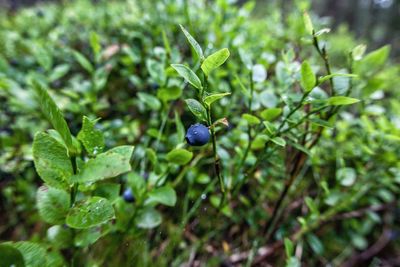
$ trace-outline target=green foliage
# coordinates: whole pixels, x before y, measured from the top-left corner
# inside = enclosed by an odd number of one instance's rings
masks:
[[[48,134],[43,132],[38,132],[35,136],[33,143],[33,156],[36,170],[44,182],[52,186],[60,188],[67,188],[70,183],[70,178],[73,173],[71,162],[68,156],[67,148],[62,144],[60,143],[54,138]]]
[[[316,79],[315,75],[312,70],[310,64],[306,61],[304,61],[301,66],[301,84],[304,90],[307,92],[311,91],[315,86],[316,84]]]
[[[226,96],[232,94],[230,93],[220,93],[216,94],[212,94],[204,98],[204,103],[209,106],[211,106],[212,103]]]
[[[7,244],[0,244],[0,254],[2,255],[2,259],[1,266],[7,266],[24,267],[25,265],[24,259],[20,251],[12,246]]]
[[[39,213],[43,220],[51,224],[63,224],[64,222],[70,206],[70,198],[68,193],[62,190],[54,188],[43,186],[38,189],[37,196],[37,204]]]
[[[207,112],[203,105],[198,101],[194,99],[186,99],[185,101],[189,109],[197,119],[205,121],[207,121]]]
[[[220,66],[227,60],[230,55],[230,53],[228,49],[226,48],[224,48],[212,54],[206,58],[205,59],[202,64],[201,67],[201,68],[206,76],[208,76],[212,71]]]
[[[196,88],[200,90],[202,87],[201,82],[198,76],[188,67],[184,65],[180,64],[172,64],[171,66],[177,71],[179,75],[183,77],[186,81]]]
[[[73,176],[71,179],[75,182],[83,183],[94,182],[105,179],[115,177],[123,173],[127,172],[131,170],[130,160],[133,150],[133,146],[119,146],[98,155],[94,158],[87,161],[81,171],[81,172]]]
[[[67,124],[63,117],[62,113],[58,108],[53,100],[48,93],[44,87],[34,80],[32,80],[32,85],[36,93],[38,100],[40,106],[44,115],[50,122],[56,131],[60,134],[68,149],[72,149],[72,143],[71,134]]]
[[[40,245],[36,243],[30,242],[20,241],[22,242],[16,242],[12,244],[13,247],[19,250],[23,257],[25,264],[26,267],[45,266],[46,266],[47,261],[46,254],[46,249]]]
[[[1,224],[0,264],[22,266],[124,266],[131,262],[136,266],[227,265],[244,266],[269,264],[275,266],[343,266],[356,258],[359,266],[389,261],[389,253],[399,250],[397,206],[400,192],[400,132],[399,128],[400,94],[398,90],[400,68],[387,45],[374,50],[374,44],[361,44],[345,27],[321,18],[311,10],[309,1],[248,1],[240,5],[227,0],[211,1],[99,1],[79,0],[56,4],[44,4],[0,15],[0,128]],[[189,145],[185,139],[186,129],[199,122],[207,127],[211,137],[208,143],[200,147]],[[361,253],[377,247],[382,238],[391,238],[373,260],[359,261]],[[132,201],[123,198],[126,191],[132,191]]]
[[[149,197],[147,200],[148,203],[160,203],[167,206],[175,206],[177,198],[176,193],[172,187],[168,186],[164,186],[153,190],[149,193]]]
[[[193,155],[193,153],[185,149],[182,149],[178,148],[169,152],[166,156],[166,158],[169,162],[174,163],[180,165],[184,165],[188,163],[192,159]]]
[[[99,197],[92,197],[78,202],[70,209],[66,218],[66,224],[72,228],[79,229],[85,229],[93,227],[101,224],[106,222],[114,217],[114,212],[113,208],[111,204],[107,199]]]
[[[97,130],[95,127],[95,122],[97,121],[92,121],[84,115],[82,123],[82,128],[78,134],[77,139],[82,142],[82,143],[89,155],[94,156],[99,153],[104,149],[104,137],[101,131]]]

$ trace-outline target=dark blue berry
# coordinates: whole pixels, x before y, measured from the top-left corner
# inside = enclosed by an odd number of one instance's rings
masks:
[[[126,202],[131,203],[135,201],[135,199],[133,195],[132,190],[129,188],[128,188],[124,191],[123,196],[123,197]]]
[[[197,124],[192,125],[187,131],[185,138],[189,145],[194,146],[202,146],[206,144],[207,144],[210,139],[210,133],[208,128],[202,124],[197,123]]]

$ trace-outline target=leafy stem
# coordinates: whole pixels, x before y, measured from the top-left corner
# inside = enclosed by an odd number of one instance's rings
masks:
[[[316,50],[322,59],[323,59],[327,75],[331,75],[332,74],[330,64],[328,55],[325,47],[324,46],[321,50],[318,38],[313,29],[312,37],[313,35],[313,44]],[[334,86],[333,77],[330,77],[329,79],[331,91],[330,89],[330,95],[335,95]]]

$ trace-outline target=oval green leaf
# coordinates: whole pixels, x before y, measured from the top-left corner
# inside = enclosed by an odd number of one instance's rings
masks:
[[[220,66],[227,60],[230,55],[229,49],[225,48],[214,53],[206,58],[201,66],[201,68],[206,76],[208,76],[212,71]]]
[[[6,266],[23,267],[26,265],[25,264],[23,256],[19,250],[10,245],[6,244],[0,244],[0,248],[1,262],[0,266]]]
[[[189,108],[192,113],[200,120],[208,121],[206,119],[207,115],[206,114],[206,110],[202,104],[198,101],[194,99],[186,99],[185,101]]]
[[[211,106],[212,103],[226,96],[232,94],[230,93],[216,93],[218,94],[213,94],[208,96],[204,98],[204,103],[208,105],[209,106]]]
[[[31,81],[32,86],[36,93],[37,98],[42,111],[47,120],[51,123],[54,128],[61,136],[68,148],[68,149],[72,149],[72,139],[70,131],[61,111],[60,110],[45,88],[43,86],[33,79]]]
[[[253,115],[245,113],[245,114],[241,115],[243,116],[241,117],[247,121],[249,125],[257,125],[261,123],[260,119]]]
[[[188,67],[184,65],[180,64],[171,64],[171,65],[178,73],[181,76],[189,83],[196,88],[200,90],[202,87],[201,82],[198,76]]]
[[[167,206],[175,206],[177,198],[175,190],[170,186],[165,186],[158,188],[154,189],[149,193],[149,197],[146,202],[147,204],[156,203],[160,203]]]
[[[139,212],[138,216],[136,220],[136,225],[140,228],[148,229],[156,227],[162,222],[162,218],[160,213],[158,211],[151,207],[146,207],[146,208]]]
[[[67,225],[73,228],[78,229],[84,229],[99,225],[106,222],[110,220],[114,217],[114,210],[111,204],[107,199],[99,197],[92,197],[87,199],[77,202],[75,206],[71,208],[66,219]]]
[[[326,100],[329,105],[347,105],[356,103],[360,101],[359,99],[351,98],[352,97],[340,96],[333,96],[335,97],[331,97]]]
[[[84,166],[80,173],[77,174],[72,177],[73,181],[82,183],[85,182],[93,182],[110,178],[115,177],[123,173],[127,172],[131,170],[130,160],[133,152],[133,146],[119,146],[98,155],[94,158],[89,160]]]
[[[166,159],[171,163],[177,164],[180,165],[184,165],[188,163],[189,163],[193,156],[193,153],[185,149],[179,148],[171,151],[167,154]]]
[[[70,196],[66,191],[57,189],[45,186],[41,186],[38,190],[36,196],[39,213],[43,220],[49,223],[54,224],[63,224],[66,216],[68,212],[70,204]]]
[[[95,155],[101,152],[104,148],[104,137],[101,131],[100,131],[95,128],[95,124],[97,120],[91,120],[87,117],[85,116],[84,115],[82,124],[82,128],[80,131],[77,136],[78,140],[81,141],[87,152],[91,155]]]
[[[195,51],[200,60],[204,60],[204,57],[203,52],[201,47],[191,34],[181,25],[180,26],[180,27],[182,31],[186,37],[188,41]]]
[[[43,181],[52,186],[59,188],[69,188],[70,177],[73,175],[73,171],[66,147],[60,143],[54,138],[48,134],[43,132],[40,132],[35,135],[33,145],[33,153],[34,163],[36,170]]]
[[[301,85],[305,92],[309,92],[310,91],[315,87],[316,83],[316,77],[308,61],[304,61],[301,66]]]

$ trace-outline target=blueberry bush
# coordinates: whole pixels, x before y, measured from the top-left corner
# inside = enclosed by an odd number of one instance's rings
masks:
[[[330,21],[315,14],[308,0],[295,0],[283,14],[278,1],[260,5],[252,1],[241,4],[226,0],[100,1],[78,0],[56,4],[43,4],[10,13],[0,10],[0,172],[1,176],[0,251],[0,266],[360,266],[399,266],[400,124],[400,65],[390,58],[390,46],[372,48],[343,27],[331,31]]]

